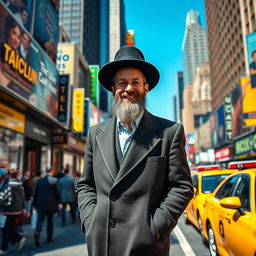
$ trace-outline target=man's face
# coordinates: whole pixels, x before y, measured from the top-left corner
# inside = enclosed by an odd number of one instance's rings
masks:
[[[115,100],[121,100],[123,104],[128,104],[128,105],[139,102],[142,99],[144,99],[148,92],[149,86],[145,81],[145,77],[141,71],[137,69],[133,68],[123,68],[118,71],[115,76],[114,80],[114,84],[112,87],[112,91],[115,98]]]
[[[256,51],[253,55],[253,59],[255,63],[256,61]]]
[[[22,43],[25,49],[28,49],[30,44],[30,40],[29,36],[25,33],[24,33],[21,38]]]

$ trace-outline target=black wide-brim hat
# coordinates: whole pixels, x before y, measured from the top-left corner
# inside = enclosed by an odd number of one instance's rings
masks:
[[[146,82],[149,84],[149,90],[152,90],[157,84],[159,80],[160,76],[158,69],[153,65],[145,61],[143,53],[137,48],[133,46],[122,46],[117,52],[113,61],[106,64],[100,69],[98,76],[100,83],[108,90],[112,92],[111,87],[113,84],[113,79],[117,71],[121,69],[126,67],[139,69],[143,73],[146,78]]]

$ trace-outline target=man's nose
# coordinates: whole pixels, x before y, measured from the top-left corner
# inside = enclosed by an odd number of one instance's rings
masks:
[[[126,92],[129,92],[133,90],[132,84],[130,83],[128,83],[126,88],[125,89]]]

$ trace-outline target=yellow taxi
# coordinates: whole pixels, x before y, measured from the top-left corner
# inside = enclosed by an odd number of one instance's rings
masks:
[[[211,256],[231,256],[256,256],[256,194],[256,161],[252,162],[246,162],[238,164],[233,163],[233,167],[246,168],[253,167],[255,168],[242,170],[227,177],[216,189],[212,195],[206,200],[205,211],[205,221],[203,224],[203,234],[207,241],[208,240]]]
[[[205,166],[199,166],[195,169],[191,169],[192,176],[192,180],[194,188],[194,196],[188,205],[185,211],[183,216],[186,224],[192,223],[202,234],[202,228],[203,230],[202,223],[204,222],[205,202],[208,197],[211,196],[214,189],[218,186],[221,181],[229,175],[239,170],[234,169],[219,169],[219,165],[209,165]],[[202,237],[204,242],[205,242],[203,235]]]

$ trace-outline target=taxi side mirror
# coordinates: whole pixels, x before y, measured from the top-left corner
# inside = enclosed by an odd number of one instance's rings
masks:
[[[237,209],[241,208],[242,204],[240,198],[238,197],[227,197],[220,200],[220,205],[225,208],[232,209]]]
[[[194,192],[194,195],[198,194],[197,193],[197,188],[195,187],[193,188]]]

